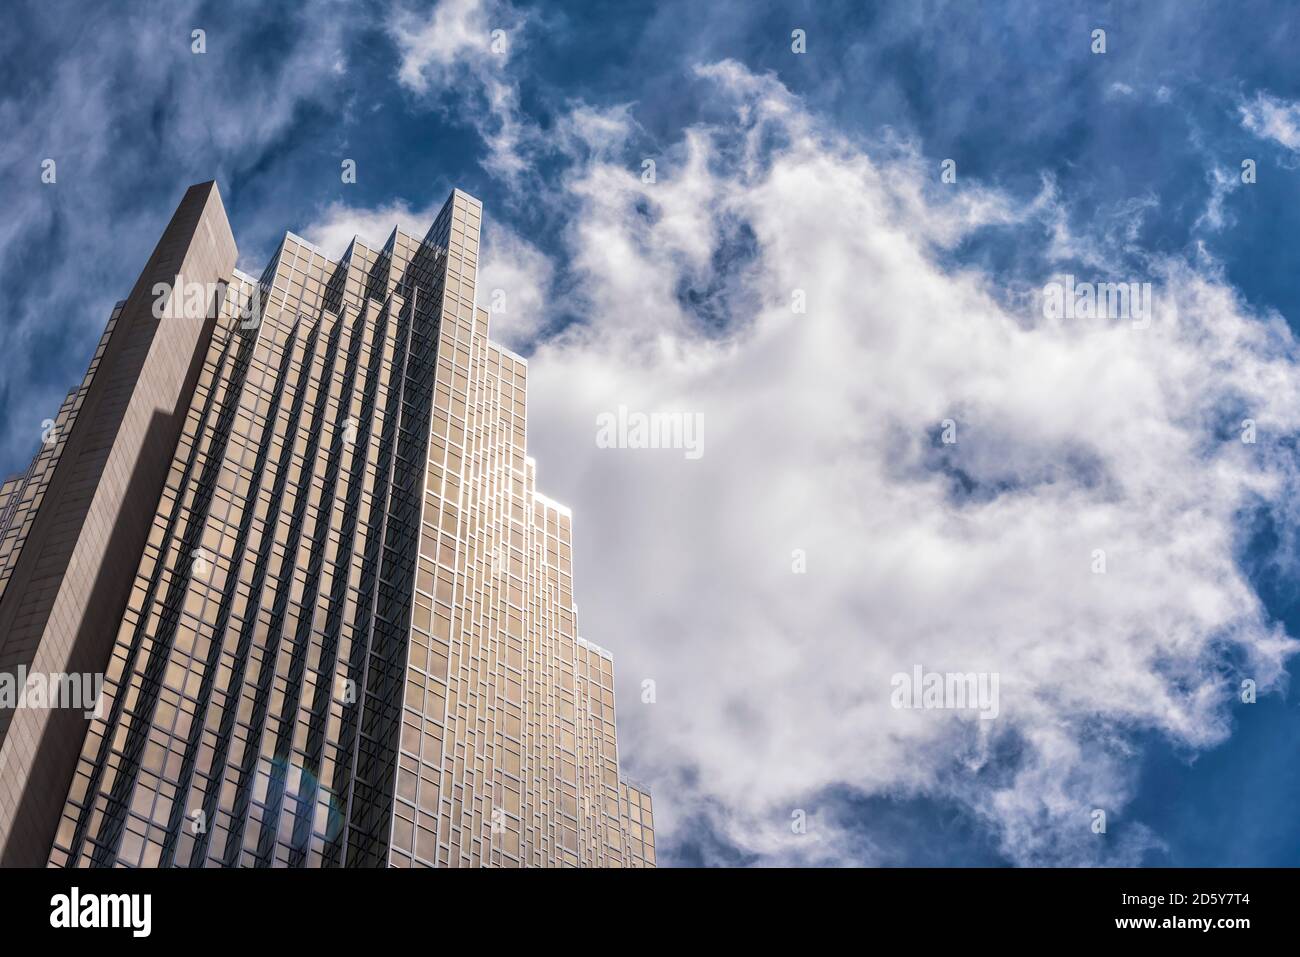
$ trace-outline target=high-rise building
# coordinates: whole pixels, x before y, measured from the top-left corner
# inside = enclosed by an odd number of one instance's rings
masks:
[[[651,795],[619,774],[611,657],[579,636],[573,593],[571,512],[535,490],[535,464],[525,453],[526,361],[488,339],[488,313],[475,305],[481,204],[457,189],[422,240],[395,230],[381,250],[356,239],[338,262],[289,233],[258,280],[235,268],[236,247],[215,185],[191,187],[130,296],[116,307],[83,384],[68,396],[31,468],[0,491],[0,672],[52,675],[104,672],[97,715],[66,707],[0,709],[0,840],[4,863],[67,866],[654,866]]]

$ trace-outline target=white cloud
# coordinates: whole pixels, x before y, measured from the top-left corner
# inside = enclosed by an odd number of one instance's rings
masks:
[[[510,4],[496,0],[441,0],[427,13],[416,13],[397,1],[388,12],[387,29],[398,48],[401,59],[397,75],[400,83],[417,95],[436,99],[454,93],[454,109],[476,128],[489,150],[484,167],[509,181],[526,171],[523,136],[528,128],[519,115],[518,88],[508,72],[508,64],[516,44],[521,43],[524,18]]]
[[[303,229],[303,237],[317,246],[330,258],[337,259],[341,257],[354,237],[360,237],[367,246],[377,249],[382,247],[395,227],[412,236],[423,237],[430,227],[438,211],[436,206],[414,211],[404,202],[399,202],[368,209],[351,207],[339,202],[331,203],[313,223]]]
[[[534,245],[506,226],[490,221],[485,225],[481,265],[478,276],[477,305],[491,311],[491,336],[511,348],[527,348],[540,330],[549,310],[554,268],[550,260]],[[412,236],[421,237],[426,234],[441,207],[435,205],[415,210],[401,201],[374,208],[357,208],[336,202],[326,207],[314,221],[302,229],[302,235],[328,256],[337,260],[343,255],[354,237],[359,237],[371,248],[381,248],[395,227]]]
[[[493,334],[527,342],[556,312],[557,287],[576,322],[537,346],[530,360],[529,441],[543,491],[574,506],[576,586],[583,635],[616,653],[622,761],[654,786],[657,826],[666,846],[704,818],[729,842],[764,861],[877,862],[899,859],[890,837],[864,821],[852,836],[819,804],[829,792],[956,801],[986,826],[1003,853],[1019,863],[1134,863],[1161,838],[1124,815],[1134,792],[1138,733],[1154,733],[1192,751],[1219,743],[1231,732],[1236,659],[1263,690],[1278,688],[1297,645],[1269,618],[1237,565],[1239,514],[1263,502],[1293,527],[1298,465],[1277,438],[1300,430],[1297,346],[1280,318],[1252,316],[1210,265],[1150,257],[1154,322],[1044,320],[1029,295],[977,270],[942,267],[939,255],[986,226],[1020,230],[1059,259],[1109,278],[1149,197],[1100,214],[1101,228],[1076,236],[1052,181],[1027,205],[965,181],[959,190],[936,185],[935,163],[903,147],[869,151],[826,130],[777,82],[728,61],[699,71],[736,108],[734,122],[694,127],[659,155],[654,185],[621,150],[636,125],[629,110],[577,107],[556,122],[554,147],[571,165],[538,201],[567,212],[561,273],[528,241],[489,220],[479,304],[495,287],[508,290],[509,318]],[[926,670],[998,673],[1001,711],[996,720],[890,708],[891,677],[921,664]],[[706,454],[596,448],[596,415],[624,406],[640,410],[703,413]],[[334,210],[317,234],[335,238],[410,212],[400,207],[371,214]],[[941,421],[957,421],[957,445],[935,445]],[[812,811],[808,834],[792,834],[790,813]],[[1108,812],[1111,834],[1092,834],[1092,810]],[[1240,419],[1255,420],[1260,441],[1238,441]],[[640,703],[643,680],[655,680],[657,703]],[[792,572],[793,550],[807,553],[807,573]],[[1093,574],[1096,550],[1105,551],[1106,574]],[[806,314],[791,309],[796,289],[807,298]]]
[[[577,586],[584,635],[616,651],[623,758],[656,786],[656,815],[665,840],[701,813],[733,843],[765,860],[840,860],[848,842],[827,818],[801,837],[790,832],[790,813],[837,787],[872,795],[930,795],[960,801],[990,827],[1005,853],[1018,862],[1134,862],[1159,836],[1115,824],[1133,793],[1134,733],[1152,730],[1189,749],[1212,746],[1230,733],[1233,696],[1224,649],[1240,654],[1261,687],[1276,686],[1295,644],[1270,622],[1235,562],[1237,514],[1257,498],[1281,506],[1297,487],[1296,465],[1277,445],[1237,441],[1236,420],[1249,415],[1272,437],[1300,427],[1295,344],[1282,322],[1256,319],[1216,280],[1176,261],[1153,261],[1157,321],[1141,331],[1119,321],[1051,323],[1032,313],[1007,314],[991,276],[941,268],[934,253],[988,223],[1051,224],[1060,242],[1078,248],[1049,191],[1029,210],[989,192],[936,190],[930,162],[878,159],[822,130],[775,81],[729,63],[704,72],[737,103],[737,124],[689,130],[648,187],[626,163],[594,156],[559,185],[574,214],[565,242],[576,274],[574,304],[589,320],[536,350],[530,365],[530,441],[544,489],[575,507]],[[921,663],[929,670],[1000,673],[1001,716],[991,722],[889,707],[890,677]],[[595,415],[618,408],[703,412],[707,453],[698,462],[670,452],[596,448]],[[725,299],[729,323],[722,334],[684,304],[683,287]],[[943,418],[957,420],[959,443],[945,454],[976,490],[960,496],[933,435]],[[755,255],[721,268],[718,257],[741,223],[754,234]],[[1113,834],[1104,840],[1090,831],[1092,809],[1108,810]],[[644,678],[656,680],[657,704],[639,703]],[[807,574],[791,573],[792,549],[807,551]],[[807,315],[791,312],[793,290],[807,293]],[[1094,550],[1105,550],[1107,573],[1092,573]],[[1008,767],[993,756],[1010,747],[1020,756]]]
[[[1205,227],[1211,231],[1218,231],[1235,222],[1235,218],[1225,207],[1226,198],[1241,185],[1240,171],[1216,166],[1211,168],[1207,176],[1211,191],[1206,207],[1194,224],[1195,228]]]
[[[427,92],[433,85],[445,85],[457,81],[459,66],[484,64],[493,54],[490,47],[493,29],[504,29],[505,23],[495,23],[489,12],[500,9],[502,5],[486,3],[482,0],[440,0],[426,16],[400,6],[394,7],[389,18],[389,31],[397,43],[401,57],[398,76],[403,85],[419,93]]]
[[[52,7],[42,26],[25,40],[52,51],[39,82],[0,98],[0,174],[10,184],[0,225],[0,279],[9,292],[10,310],[0,326],[0,353],[24,356],[24,364],[0,381],[0,400],[6,410],[0,440],[0,473],[23,466],[38,448],[42,420],[55,414],[69,386],[81,379],[115,301],[125,295],[185,188],[199,179],[214,178],[228,188],[233,174],[257,166],[307,103],[331,103],[337,85],[345,21],[340,0],[326,0],[307,10],[276,14],[288,21],[272,54],[258,59],[253,42],[266,31],[264,18],[244,15],[248,3],[229,6],[230,19],[215,24],[198,2],[176,2],[158,10],[75,10],[77,21],[97,42],[71,46],[59,32],[72,13]],[[33,284],[21,251],[38,247],[48,261],[76,260],[78,269],[57,269]],[[191,30],[207,24],[207,52],[192,53]],[[41,161],[56,160],[57,183],[41,183]]]
[[[484,243],[481,267],[478,276],[477,305],[490,310],[490,334],[492,338],[514,349],[528,348],[540,329],[549,309],[553,268],[551,261],[535,246],[505,226],[489,221],[484,227]]]
[[[1254,100],[1240,104],[1238,108],[1244,128],[1258,137],[1272,140],[1292,151],[1300,150],[1300,103],[1286,101],[1261,92],[1257,94]]]

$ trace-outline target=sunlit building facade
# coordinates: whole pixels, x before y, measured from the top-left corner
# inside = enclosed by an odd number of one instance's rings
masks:
[[[654,866],[651,795],[619,773],[611,655],[580,637],[574,598],[571,513],[538,492],[526,444],[527,363],[488,339],[488,313],[475,304],[482,205],[455,190],[423,239],[395,230],[381,249],[357,239],[337,262],[289,233],[259,279],[239,272],[216,185],[204,183],[198,223],[188,227],[192,245],[215,241],[225,260],[174,280],[157,324],[197,325],[194,366],[176,407],[177,434],[154,506],[140,513],[142,546],[122,585],[121,611],[102,618],[105,683],[98,716],[84,720],[44,839],[48,863],[57,866]],[[35,533],[21,532],[48,475],[62,468],[57,437],[0,499],[0,588],[12,589]],[[44,825],[28,796],[0,821],[0,839]],[[134,296],[117,306],[97,363],[127,318],[148,325]],[[33,771],[22,753],[0,744],[0,770]],[[73,391],[59,421],[75,420],[80,393]]]

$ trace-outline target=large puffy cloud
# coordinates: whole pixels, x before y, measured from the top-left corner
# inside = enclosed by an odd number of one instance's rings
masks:
[[[536,348],[531,361],[530,440],[544,488],[575,507],[577,586],[584,634],[617,653],[624,760],[655,785],[659,828],[669,846],[704,820],[730,845],[765,860],[882,861],[888,835],[846,835],[829,796],[846,792],[955,801],[986,825],[1003,854],[1018,862],[1134,863],[1160,838],[1135,821],[1116,827],[1133,792],[1138,735],[1155,733],[1191,750],[1224,740],[1242,676],[1274,688],[1295,645],[1269,618],[1239,567],[1241,515],[1259,506],[1281,509],[1296,490],[1296,466],[1279,440],[1297,430],[1296,344],[1280,319],[1253,316],[1208,268],[1149,258],[1140,275],[1078,277],[1152,282],[1153,320],[1047,320],[1034,293],[944,262],[960,241],[992,225],[1048,241],[1086,265],[1110,258],[1068,230],[1068,216],[1050,189],[1027,207],[980,188],[940,186],[935,167],[905,150],[869,152],[822,129],[778,83],[728,62],[702,72],[736,106],[735,123],[693,128],[657,164],[657,182],[645,184],[637,167],[570,143],[576,161],[559,188],[574,211],[566,238],[577,324]],[[891,677],[921,664],[928,671],[998,673],[999,717],[890,707]],[[701,413],[705,454],[695,461],[678,451],[598,448],[596,417],[617,409]],[[814,811],[808,834],[791,831],[792,811]],[[1094,808],[1111,815],[1107,837],[1092,833]],[[1258,441],[1240,441],[1245,418],[1254,420]],[[641,703],[644,680],[655,681],[655,703]],[[954,423],[956,444],[941,441],[944,420]],[[806,554],[807,572],[793,572],[796,548]]]
[[[548,314],[554,270],[552,262],[539,248],[505,225],[489,221],[484,230],[484,246],[478,282],[480,304],[490,310],[492,338],[512,348],[520,348],[535,341]]]
[[[642,183],[633,109],[574,106],[542,131],[521,117],[513,68],[525,18],[494,0],[446,0],[429,11],[395,7],[384,23],[397,48],[396,80],[421,102],[453,103],[485,138],[488,169],[516,186],[544,150],[570,172],[520,197],[564,214],[563,259],[549,264],[543,241],[487,220],[480,297],[504,289],[508,313],[493,317],[497,336],[521,349],[542,329],[565,330],[531,349],[530,440],[543,490],[575,506],[577,586],[584,634],[617,653],[623,763],[654,786],[662,847],[674,847],[706,822],[723,841],[762,860],[891,861],[890,834],[836,812],[838,796],[931,797],[967,808],[1013,861],[1132,862],[1160,836],[1123,820],[1141,737],[1156,733],[1189,750],[1212,746],[1230,732],[1235,685],[1243,675],[1275,688],[1294,645],[1268,618],[1237,564],[1243,515],[1264,506],[1291,532],[1296,475],[1284,440],[1296,432],[1295,344],[1279,320],[1250,314],[1208,263],[1151,259],[1131,275],[1139,207],[1110,210],[1100,235],[1085,231],[1051,179],[1029,205],[980,187],[936,183],[936,160],[896,143],[864,145],[839,139],[773,81],[728,62],[704,71],[710,98],[731,98],[735,117],[690,129],[657,156],[657,182]],[[327,9],[273,58],[239,59],[257,18],[228,33],[210,28],[206,60],[186,52],[201,10],[189,3],[157,17],[95,24],[112,42],[58,65],[33,109],[0,100],[8,138],[0,167],[35,185],[42,156],[60,158],[60,185],[11,196],[0,243],[21,273],[20,248],[49,233],[67,248],[107,249],[121,236],[155,237],[166,184],[155,209],[119,210],[101,182],[137,169],[176,168],[175,190],[189,182],[186,159],[221,177],[259,162],[303,109],[337,97],[344,18]],[[958,263],[963,242],[993,230],[1040,247],[1065,270],[1154,282],[1158,310],[1153,324],[1044,320],[1033,290]],[[31,357],[51,315],[78,315],[92,345],[121,281],[90,255],[72,283],[28,291],[0,345]],[[1001,692],[998,718],[890,708],[890,676],[918,664],[935,671],[997,671]],[[703,413],[705,455],[597,447],[595,417],[618,407]],[[354,232],[381,243],[395,222],[419,233],[435,211],[398,205],[369,211],[334,205],[306,234],[338,254]],[[73,378],[11,393],[3,452],[27,448]],[[1244,127],[1291,150],[1297,146],[1295,104],[1261,95],[1241,106]],[[109,94],[129,75],[168,92],[150,105]],[[1121,821],[1104,840],[1089,831],[1094,807]],[[808,834],[791,833],[790,813],[812,811]],[[1203,222],[1214,230],[1225,221],[1213,196]],[[1239,442],[1242,419],[1255,420],[1259,442]],[[956,423],[956,445],[936,439],[945,418]],[[497,27],[509,38],[502,55],[488,45]],[[644,680],[655,680],[656,703],[640,703]],[[807,573],[792,572],[795,549],[807,555]],[[50,203],[54,195],[79,213],[71,220]]]
[[[644,182],[633,109],[573,105],[545,138],[525,129],[518,158],[526,167],[540,150],[568,171],[532,198],[565,217],[557,263],[509,229],[489,221],[479,304],[503,288],[513,313],[494,317],[497,334],[522,349],[539,330],[562,330],[531,344],[529,440],[543,490],[575,507],[577,593],[584,635],[616,652],[623,764],[654,786],[661,846],[719,847],[765,862],[886,863],[909,859],[890,834],[845,811],[844,796],[928,799],[964,809],[1005,857],[1020,863],[1138,863],[1161,836],[1127,817],[1142,741],[1154,734],[1193,752],[1229,736],[1241,679],[1274,690],[1296,645],[1268,616],[1239,565],[1245,516],[1264,508],[1293,530],[1297,470],[1287,447],[1298,426],[1296,344],[1278,316],[1251,314],[1203,252],[1193,262],[1145,255],[1136,239],[1149,196],[1079,222],[1050,177],[1028,203],[970,183],[939,184],[936,162],[894,139],[867,146],[835,135],[774,80],[727,61],[699,71],[711,98],[734,105],[732,119],[691,127],[656,159],[655,182]],[[998,717],[891,707],[892,676],[920,666],[930,672],[995,673],[999,679]],[[1151,322],[1045,318],[1038,283],[1083,280],[1151,282]],[[668,449],[601,448],[596,418],[619,409],[702,415],[704,456]],[[996,232],[1009,243],[1036,246],[1059,270],[1032,283],[961,264],[963,243]],[[333,210],[319,233],[343,235],[394,212]],[[1108,834],[1093,834],[1094,810],[1109,814]],[[812,814],[805,834],[789,826],[798,810]],[[1244,419],[1253,421],[1257,442],[1241,442]]]

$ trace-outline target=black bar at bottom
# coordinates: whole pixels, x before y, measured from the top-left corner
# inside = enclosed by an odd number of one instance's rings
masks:
[[[673,948],[687,944],[690,926],[760,940],[780,926],[798,935],[852,934],[859,941],[918,934],[917,943],[1090,939],[1100,936],[1151,941],[1196,937],[1228,945],[1294,934],[1296,871],[1283,869],[1017,870],[1008,869],[750,870],[691,870],[510,872],[211,870],[10,870],[0,870],[0,925],[8,942],[38,936],[122,945],[215,946],[276,941],[334,949],[351,944],[403,947],[402,939],[425,934],[442,946],[477,927],[491,929],[492,940],[567,937],[575,944],[593,929],[612,932],[611,945],[641,939]]]

